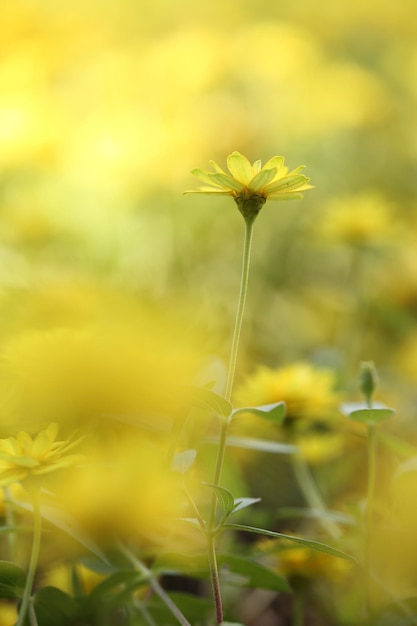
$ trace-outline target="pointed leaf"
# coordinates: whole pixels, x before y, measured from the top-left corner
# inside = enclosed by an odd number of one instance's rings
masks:
[[[368,405],[364,401],[360,402],[353,402],[345,403],[341,404],[339,408],[344,415],[349,416],[353,412],[358,411],[364,409],[368,409]],[[383,403],[379,402],[373,401],[372,405],[373,409],[385,409],[390,408]]]
[[[239,414],[244,413],[251,413],[260,416],[276,423],[281,424],[285,416],[286,406],[284,402],[279,402],[255,407],[245,407],[233,410],[232,415],[234,417]]]
[[[231,492],[225,488],[220,486],[214,485],[206,482],[202,483],[214,490],[216,494],[218,502],[222,509],[221,516],[222,523],[230,516],[233,511],[234,507],[234,498]]]
[[[227,446],[253,450],[276,454],[294,454],[298,452],[298,448],[294,445],[281,443],[273,441],[246,437],[229,436],[227,439]],[[212,442],[217,443],[217,439]]]
[[[193,464],[195,460],[197,453],[195,449],[190,449],[176,454],[173,459],[171,467],[173,471],[181,474],[185,474],[190,468]]]
[[[78,606],[73,598],[61,590],[51,586],[40,588],[36,593],[34,599],[34,606],[37,622],[40,626],[47,626],[68,625],[74,623],[78,610]]]
[[[253,505],[261,501],[261,498],[252,498],[246,497],[248,498],[241,497],[243,498],[236,498],[234,501],[233,514],[243,509]]]
[[[363,423],[369,425],[375,425],[392,417],[395,415],[395,410],[387,408],[385,409],[369,408],[354,411],[349,414],[349,418]]]
[[[5,599],[19,599],[23,596],[26,580],[26,573],[20,566],[8,561],[0,561],[0,598]]]
[[[290,592],[291,590],[286,580],[281,575],[261,564],[251,559],[235,555],[219,555],[218,559],[220,566],[227,566],[233,573],[238,575],[244,579],[240,583],[241,586],[258,588],[284,592]]]
[[[196,405],[212,411],[220,417],[228,418],[232,413],[233,408],[230,402],[218,394],[211,390],[203,387],[194,387],[192,390],[192,395]]]
[[[250,532],[276,538],[284,538],[312,549],[337,557],[357,562],[355,558],[347,553],[320,542],[303,538],[297,536],[289,535],[264,529],[254,527],[240,524],[226,524],[224,528],[229,528],[237,530]]]

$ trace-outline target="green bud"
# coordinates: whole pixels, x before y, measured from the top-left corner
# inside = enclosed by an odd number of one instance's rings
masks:
[[[373,394],[376,387],[378,383],[378,376],[377,371],[375,365],[373,361],[367,361],[361,363],[360,369],[359,380],[359,385],[361,390],[365,397],[367,403],[370,407]]]
[[[266,201],[266,197],[256,194],[251,194],[247,195],[240,195],[235,197],[235,201],[237,205],[239,210],[245,219],[252,221],[256,218],[259,212],[265,203]]]

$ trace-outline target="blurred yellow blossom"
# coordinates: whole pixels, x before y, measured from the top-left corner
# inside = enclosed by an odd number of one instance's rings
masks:
[[[3,407],[3,432],[13,434],[18,423],[20,428],[32,430],[47,421],[57,421],[65,432],[72,432],[73,428],[87,427],[109,417],[135,421],[155,431],[168,432],[172,417],[184,409],[188,398],[188,389],[201,362],[198,333],[187,329],[184,323],[172,313],[157,311],[153,307],[144,305],[122,290],[81,284],[33,291],[24,298],[24,310],[11,329],[3,338],[0,363],[0,395]],[[20,315],[20,299],[15,303]]]
[[[266,556],[268,566],[273,567],[282,574],[290,579],[305,579],[309,578],[317,580],[325,580],[331,583],[342,583],[353,569],[353,565],[351,561],[345,559],[335,558],[324,553],[295,543],[285,539],[275,540],[264,540],[258,541],[257,546],[261,553],[264,552]]]
[[[5,600],[0,600],[0,626],[15,626],[18,617],[17,606],[13,602]]]
[[[350,197],[342,197],[331,200],[327,206],[320,228],[320,234],[326,237],[330,241],[349,245],[358,246],[386,243],[393,237],[395,224],[392,215],[392,209],[390,204],[381,194],[370,192]]]
[[[286,418],[279,428],[249,414],[236,420],[232,427],[236,433],[244,431],[254,436],[259,435],[282,438],[299,446],[301,455],[310,462],[320,462],[339,456],[344,444],[341,422],[342,418],[337,411],[341,395],[335,390],[336,376],[331,370],[317,368],[305,362],[300,362],[278,369],[261,366],[237,388],[234,396],[235,406],[252,406],[268,404],[279,401],[284,401],[287,407]]]
[[[58,427],[57,423],[51,423],[48,427],[41,431],[33,438],[26,432],[19,432],[16,437],[0,440],[0,485],[7,485],[14,482],[24,481],[30,477],[38,477],[79,463],[84,460],[84,456],[77,454],[68,454],[69,450],[73,448],[77,441],[57,441]]]
[[[92,442],[88,452],[90,462],[81,468],[73,468],[60,482],[57,498],[62,509],[73,516],[85,531],[91,536],[101,541],[130,537],[135,540],[148,545],[160,545],[186,552],[193,547],[188,526],[184,528],[186,535],[181,539],[177,533],[175,520],[184,514],[185,499],[182,489],[181,477],[170,470],[166,449],[151,438],[129,428],[112,432],[111,436],[102,436]]]

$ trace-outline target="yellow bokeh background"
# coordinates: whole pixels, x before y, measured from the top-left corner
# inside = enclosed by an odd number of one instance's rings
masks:
[[[145,545],[161,517],[182,515],[184,503],[163,461],[173,445],[169,435],[189,403],[189,389],[213,357],[227,363],[238,291],[243,223],[230,197],[182,196],[196,183],[189,171],[214,159],[224,166],[228,154],[238,149],[252,161],[283,154],[290,170],[303,163],[315,189],[293,203],[266,203],[256,224],[252,267],[234,400],[242,405],[287,400],[294,429],[286,439],[285,430],[246,416],[233,426],[235,435],[281,438],[302,445],[307,460],[324,468],[320,477],[325,495],[340,503],[344,493],[363,494],[364,433],[348,428],[337,408],[341,399],[359,399],[356,377],[360,360],[374,359],[381,374],[380,398],[397,409],[397,419],[388,432],[416,444],[417,320],[417,4],[412,0],[393,3],[386,0],[297,0],[284,4],[270,0],[197,3],[186,0],[5,0],[0,7],[0,438],[24,428],[32,433],[56,421],[64,438],[74,429],[95,435],[88,451],[96,460],[85,481],[75,475],[65,505],[94,535],[117,529],[114,502],[120,510],[121,532],[134,535],[133,524]],[[246,475],[226,462],[225,475],[249,493],[257,476],[260,492],[272,489],[260,455],[238,454]],[[213,465],[213,449],[204,442],[195,482]],[[107,459],[119,470],[106,476],[111,496],[107,503],[98,469]],[[410,591],[414,560],[405,567],[398,595]],[[143,497],[124,509],[140,474],[144,480]],[[209,419],[201,418],[201,439],[216,432]],[[196,420],[186,445],[199,447]],[[403,508],[397,534],[408,527]],[[332,480],[328,461],[340,460]],[[141,432],[138,440],[129,436],[131,427]]]

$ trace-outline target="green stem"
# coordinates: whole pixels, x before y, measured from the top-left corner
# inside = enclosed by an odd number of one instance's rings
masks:
[[[241,274],[240,289],[234,327],[225,393],[225,398],[230,401],[232,393],[244,313],[248,286],[253,229],[255,217],[245,217],[245,231]],[[217,495],[214,489],[211,502],[207,536],[207,547],[214,602],[216,613],[217,624],[221,624],[223,620],[223,611],[219,576],[217,562],[214,531],[216,523]],[[225,457],[227,438],[230,420],[222,420],[221,425],[213,483],[214,486],[219,486]]]
[[[151,571],[124,546],[119,542],[119,549],[134,566],[147,580],[151,588],[154,592],[163,602],[182,626],[191,626],[191,625],[177,606],[172,600],[160,584],[158,580],[154,577]]]
[[[334,522],[326,517],[327,507],[318,489],[317,485],[307,464],[304,459],[297,454],[291,456],[295,476],[298,484],[308,505],[312,510],[316,510],[324,515],[319,518],[319,522],[322,526],[329,534],[334,539],[340,539],[342,533],[338,525]]]
[[[39,498],[39,491],[35,491],[33,494],[33,523],[34,523],[32,548],[27,578],[21,605],[20,607],[18,619],[16,626],[21,626],[24,624],[31,598],[33,583],[36,571],[39,556],[41,537],[41,518]],[[37,626],[34,612],[31,612],[31,626]]]
[[[296,590],[293,597],[294,598],[293,603],[293,626],[304,626],[305,610],[305,599],[304,594],[302,590]]]
[[[6,526],[12,529],[15,525],[15,520],[12,500],[10,492],[9,487],[5,486],[3,489],[4,493],[4,497],[6,508]],[[8,533],[8,545],[9,557],[11,562],[16,562],[16,534],[14,530]]]
[[[248,284],[250,264],[251,250],[253,234],[254,219],[245,218],[245,232],[241,275],[240,290],[234,328],[231,351],[229,363],[227,380],[225,393],[225,397],[228,401],[231,398],[236,368],[237,358],[245,306]]]
[[[215,534],[211,532],[207,532],[207,549],[212,589],[216,615],[216,623],[220,626],[223,622],[223,610],[219,575],[217,561],[215,541]]]
[[[375,494],[376,474],[376,455],[377,439],[376,424],[368,424],[368,478],[365,523],[365,553],[364,558],[366,582],[366,611],[369,616],[371,607],[370,592],[371,572],[371,542]]]

